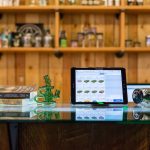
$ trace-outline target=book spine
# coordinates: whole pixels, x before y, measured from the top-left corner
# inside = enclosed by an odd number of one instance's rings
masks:
[[[30,95],[30,93],[0,93],[0,98],[6,99],[5,98],[9,99],[13,99],[14,97],[14,99],[18,98],[22,99],[27,98],[31,98]],[[32,96],[32,98],[33,98],[33,97]]]

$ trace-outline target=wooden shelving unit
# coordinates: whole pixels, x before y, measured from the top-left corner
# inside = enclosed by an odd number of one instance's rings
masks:
[[[33,14],[35,17],[37,13],[37,15],[42,14],[46,16],[50,15],[50,22],[48,18],[47,20],[43,22],[48,24],[45,26],[52,28],[53,31],[52,31],[55,36],[55,44],[54,48],[5,48],[0,48],[0,52],[53,52],[57,51],[68,52],[115,52],[119,51],[134,52],[149,52],[150,48],[143,46],[139,48],[126,48],[125,45],[125,39],[130,38],[130,37],[127,32],[126,26],[128,26],[126,22],[127,22],[126,19],[128,15],[137,15],[142,13],[147,15],[150,11],[150,5],[136,6],[127,6],[124,1],[125,0],[121,0],[121,5],[116,7],[117,6],[92,6],[70,5],[60,5],[58,0],[56,0],[52,5],[41,7],[43,6],[33,6],[23,5],[16,7],[0,7],[0,12],[2,16],[8,15],[15,16],[15,18],[19,18],[22,14]],[[105,33],[105,47],[97,48],[93,47],[83,48],[77,47],[79,48],[73,48],[68,45],[68,47],[64,48],[60,48],[59,45],[59,38],[60,28],[65,27],[69,35],[70,34],[71,34],[69,30],[75,30],[78,28],[76,27],[67,29],[69,25],[71,23],[70,26],[81,26],[81,23],[82,22],[82,26],[84,25],[85,20],[79,22],[75,21],[76,22],[67,22],[67,17],[63,20],[61,17],[63,13],[63,16],[67,16],[69,14],[73,16],[74,15],[76,15],[75,20],[82,15],[82,16],[81,20],[87,18],[83,16],[90,15],[95,17],[96,19],[91,23],[94,25],[96,24],[98,27],[98,23],[93,24],[95,23],[97,18],[98,19],[100,24],[100,32],[102,29]],[[113,38],[109,38],[110,35],[111,37],[113,32],[114,33]],[[42,17],[38,19],[40,23],[42,19]],[[115,42],[115,44],[112,44],[113,39]],[[108,15],[110,19],[106,19]],[[51,14],[53,17],[53,19],[51,19]],[[6,22],[9,24],[10,21]],[[80,32],[81,27],[80,27],[80,30],[77,31]],[[34,19],[32,21],[34,24]],[[30,21],[24,21],[26,22],[24,23],[28,22]],[[67,37],[70,38],[70,35]],[[94,16],[96,13],[96,17]],[[110,24],[114,23],[114,25]]]

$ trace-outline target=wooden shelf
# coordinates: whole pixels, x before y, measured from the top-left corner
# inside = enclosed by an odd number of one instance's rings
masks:
[[[61,5],[57,8],[61,11],[59,12],[67,12],[74,13],[72,12],[79,13],[83,12],[86,13],[84,12],[88,13],[90,12],[97,13],[101,12],[106,13],[118,13],[122,10],[121,9],[120,7],[112,6],[85,6],[79,5],[67,6]]]
[[[150,47],[133,47],[129,48],[125,48],[125,51],[128,52],[150,52]]]
[[[125,6],[123,9],[126,11],[124,12],[131,13],[137,13],[135,14],[140,13],[145,13],[150,12],[150,5],[144,6],[145,5],[141,6]]]
[[[70,47],[66,47],[68,48],[58,48],[59,51],[64,52],[117,52],[121,50],[121,48],[119,47],[108,47],[96,48],[94,47],[88,48],[76,47],[78,48],[74,47],[76,48]]]
[[[15,6],[17,7],[8,6],[2,7],[1,5],[0,10],[0,12],[9,13],[13,13],[11,12],[15,13],[19,13],[22,12],[26,13],[31,12],[40,12],[38,13],[47,12],[51,12],[55,10],[55,8],[52,4],[51,6]]]
[[[38,48],[32,47],[34,48],[28,48],[22,47],[24,48],[20,47],[14,47],[10,48],[0,48],[0,52],[54,52],[54,48],[43,48],[45,47]]]

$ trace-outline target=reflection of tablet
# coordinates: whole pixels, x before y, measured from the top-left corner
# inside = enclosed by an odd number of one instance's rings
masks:
[[[150,84],[128,84],[127,87],[128,98],[128,102],[133,102],[132,95],[133,91],[136,89],[146,88],[150,88]]]
[[[72,68],[71,71],[71,100],[73,104],[121,104],[127,104],[127,97],[126,78],[125,69],[123,68]]]
[[[76,108],[75,114],[75,118],[73,118],[77,121],[121,121],[125,120],[123,118],[124,115],[123,114],[123,108]]]

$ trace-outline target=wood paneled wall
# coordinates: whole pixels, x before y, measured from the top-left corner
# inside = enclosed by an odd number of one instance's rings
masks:
[[[127,79],[128,83],[146,83],[150,82],[149,73],[150,75],[150,53],[127,53],[121,58],[117,58],[115,54],[107,53],[65,53],[62,58],[57,58],[54,54],[44,53],[11,53],[7,54],[1,54],[0,59],[0,85],[39,85],[44,85],[43,78],[44,74],[49,74],[52,80],[52,84],[54,84],[57,88],[61,90],[61,97],[59,102],[70,102],[70,67],[99,67],[103,66],[110,67],[125,67],[127,70]]]

